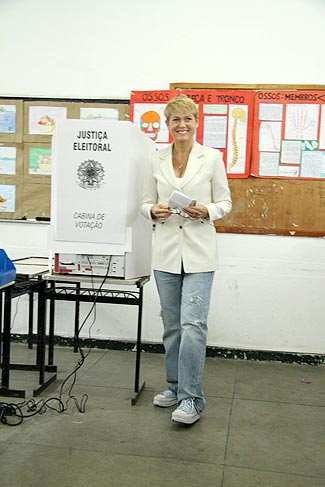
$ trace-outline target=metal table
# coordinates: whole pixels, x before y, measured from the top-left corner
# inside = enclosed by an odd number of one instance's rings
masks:
[[[1,369],[1,379],[0,396],[17,397],[25,398],[25,390],[17,390],[10,388],[9,382],[10,376],[10,369],[23,370],[39,371],[39,384],[33,391],[34,396],[38,395],[51,383],[56,379],[56,374],[57,368],[53,365],[45,365],[45,348],[46,322],[44,312],[44,301],[43,296],[46,283],[41,277],[48,269],[48,259],[44,259],[37,264],[31,261],[27,262],[29,258],[24,259],[19,259],[19,263],[14,261],[16,269],[16,281],[9,283],[0,290],[0,345],[1,352],[0,357]],[[11,335],[11,308],[12,300],[27,293],[31,296],[38,295],[37,334],[37,342],[36,359],[35,364],[31,364],[11,363],[10,357]],[[31,335],[33,316],[33,299],[30,299],[29,324],[29,336]],[[45,372],[51,372],[46,379]]]
[[[142,331],[143,287],[150,280],[149,276],[140,277],[135,279],[126,279],[95,277],[78,275],[64,275],[47,273],[41,277],[47,284],[41,292],[40,299],[43,303],[44,308],[41,311],[45,318],[46,312],[46,301],[50,300],[49,327],[49,365],[53,364],[54,340],[55,316],[55,301],[70,301],[75,303],[74,344],[75,351],[77,351],[79,335],[79,304],[82,302],[95,303],[109,303],[113,304],[138,306],[137,327],[136,354],[134,390],[131,400],[132,406],[136,403],[139,396],[145,385],[144,380],[140,386],[140,363],[142,343],[141,337]],[[45,346],[40,349],[44,352]],[[88,287],[90,282],[93,287]]]

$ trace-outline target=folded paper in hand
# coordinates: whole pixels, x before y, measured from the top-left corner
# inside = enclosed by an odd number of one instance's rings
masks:
[[[174,190],[169,199],[168,204],[169,207],[175,209],[181,209],[185,206],[195,205],[195,201],[194,201],[189,197],[185,194],[179,191],[175,190]]]

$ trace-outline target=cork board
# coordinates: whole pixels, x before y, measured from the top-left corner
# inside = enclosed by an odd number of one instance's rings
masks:
[[[24,217],[31,219],[37,217],[50,217],[50,209],[51,189],[50,180],[46,181],[43,180],[42,184],[31,182],[25,181],[23,186],[22,195],[22,203],[21,210]],[[35,209],[37,205],[37,213],[35,216]]]
[[[233,202],[233,209],[225,218],[216,222],[216,228],[218,232],[237,233],[272,234],[294,236],[312,236],[316,237],[325,235],[325,186],[324,181],[261,179],[251,177],[244,180],[240,179],[229,181]]]
[[[51,149],[52,136],[55,130],[55,123],[57,118],[73,118],[77,119],[82,117],[101,118],[107,118],[121,120],[129,120],[129,103],[117,100],[81,100],[31,99],[23,98],[19,99],[3,98],[0,102],[0,218],[7,219],[33,219],[37,217],[49,218],[51,214],[51,176],[52,172]]]

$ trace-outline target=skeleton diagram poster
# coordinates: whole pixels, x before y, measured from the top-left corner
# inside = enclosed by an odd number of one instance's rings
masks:
[[[131,93],[130,104],[130,120],[139,126],[141,130],[159,146],[164,146],[172,142],[165,121],[164,110],[167,103],[174,97],[181,93],[185,94],[197,104],[199,113],[196,140],[203,145],[219,149],[222,153],[228,176],[234,178],[247,177],[250,172],[250,154],[252,134],[254,98],[254,92],[247,90],[187,90],[146,91],[135,91]]]
[[[302,90],[280,91],[273,90],[271,91],[258,91],[255,96],[253,145],[252,150],[252,175],[259,177],[270,177],[304,179],[325,179],[325,91]]]

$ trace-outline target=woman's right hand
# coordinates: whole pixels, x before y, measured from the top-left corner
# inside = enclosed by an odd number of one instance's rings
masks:
[[[153,205],[151,209],[151,214],[153,219],[157,219],[166,220],[172,213],[169,209],[167,205],[157,204],[155,205]]]

